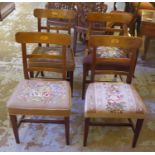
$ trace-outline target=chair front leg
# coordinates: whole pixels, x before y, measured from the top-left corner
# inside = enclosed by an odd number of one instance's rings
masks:
[[[137,119],[135,130],[135,133],[134,134],[132,146],[133,148],[136,147],[137,141],[142,127],[144,119]]]
[[[69,145],[70,144],[69,137],[69,130],[70,126],[69,121],[69,117],[65,117],[64,119],[65,123],[65,130],[66,140],[66,144]]]
[[[17,145],[18,144],[20,143],[18,131],[17,117],[16,115],[10,115],[10,119],[13,131]]]
[[[86,146],[87,145],[87,141],[89,129],[89,126],[90,118],[85,118],[84,131],[84,137],[83,142],[83,146]]]

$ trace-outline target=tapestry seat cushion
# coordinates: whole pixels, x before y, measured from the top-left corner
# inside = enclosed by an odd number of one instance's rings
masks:
[[[146,110],[145,105],[144,105],[142,100],[134,88],[130,85],[125,83],[103,82],[94,82],[96,83],[89,84],[89,85],[86,92],[85,109],[85,117],[89,117],[118,118],[142,118],[145,116]]]
[[[96,51],[96,54],[97,58],[127,58],[128,56],[128,52],[125,50],[119,48],[113,47],[107,47],[101,46],[103,47],[98,47]],[[102,69],[106,68],[104,69],[116,69],[116,71],[118,67],[118,70],[128,70],[129,68],[130,62],[122,62],[112,61],[108,62],[106,61],[107,62],[102,62],[97,64],[98,69],[99,68],[101,67]],[[88,55],[84,57],[83,64],[89,65],[91,66],[93,60],[92,57],[93,56],[92,53],[93,52],[91,48],[88,52],[90,53]],[[109,66],[110,68],[107,67]]]
[[[70,114],[71,106],[71,92],[69,83],[66,81],[59,81],[31,80],[22,80],[17,86],[14,91],[7,103],[9,114],[21,114],[32,115],[30,114],[37,115],[63,115],[65,116]]]

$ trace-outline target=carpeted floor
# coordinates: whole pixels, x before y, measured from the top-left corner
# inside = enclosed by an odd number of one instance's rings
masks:
[[[88,139],[88,147],[82,147],[83,135],[83,121],[84,101],[81,100],[82,58],[82,53],[80,50],[80,45],[76,58],[76,68],[75,72],[74,85],[73,104],[71,120],[71,130],[70,134],[71,144],[70,146],[65,145],[64,125],[44,124],[25,124],[21,126],[20,130],[20,134],[21,144],[16,145],[13,134],[9,121],[6,106],[6,102],[9,97],[13,91],[13,89],[17,84],[23,77],[21,55],[20,45],[16,43],[14,37],[16,32],[21,31],[37,31],[37,22],[33,15],[33,9],[39,7],[44,7],[45,3],[16,3],[16,10],[10,14],[7,18],[0,22],[0,151],[155,151],[155,89],[155,52],[154,54],[155,44],[153,40],[149,49],[149,54],[147,60],[143,62],[139,57],[138,63],[136,68],[135,79],[133,80],[133,84],[141,96],[148,110],[147,118],[146,118],[138,143],[137,147],[135,149],[131,148],[132,137],[133,135],[132,130],[127,128],[122,128],[98,127],[90,128],[90,131]],[[102,78],[109,78],[109,76],[105,76]]]

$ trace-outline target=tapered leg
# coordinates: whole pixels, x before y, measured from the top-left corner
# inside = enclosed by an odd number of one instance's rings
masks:
[[[77,37],[78,33],[75,27],[74,31],[74,35],[73,46],[74,54],[76,54],[77,41]]]
[[[86,78],[87,74],[84,64],[83,66],[83,75],[82,88],[82,99],[86,98],[85,97],[85,92]]]
[[[73,71],[71,71],[70,70],[69,75],[70,84],[71,88],[73,94],[73,85],[74,73]]]
[[[135,131],[132,145],[133,148],[136,147],[137,141],[142,127],[143,123],[144,120],[142,119],[137,119]]]
[[[66,144],[69,145],[70,144],[69,139],[69,127],[70,129],[69,124],[69,117],[65,117],[64,120],[65,118],[65,130],[66,140]]]
[[[132,80],[132,75],[128,75],[126,81],[128,84],[131,84]]]
[[[33,78],[34,78],[34,73],[32,72],[30,72],[30,77]]]
[[[12,126],[15,138],[17,144],[21,143],[20,142],[19,139],[18,128],[17,123],[17,119],[16,115],[10,115],[10,119]]]
[[[83,146],[86,146],[87,145],[87,141],[89,129],[89,124],[90,118],[85,118],[84,131],[84,135]]]
[[[44,73],[45,72],[41,71],[41,76],[44,77]]]

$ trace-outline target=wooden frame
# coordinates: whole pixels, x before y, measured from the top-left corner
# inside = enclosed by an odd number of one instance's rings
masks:
[[[84,133],[83,146],[86,146],[87,144],[88,134],[90,125],[91,126],[112,126],[127,127],[131,127],[133,131],[134,135],[133,137],[132,146],[133,148],[136,147],[136,146],[138,139],[143,123],[144,119],[137,119],[136,125],[134,125],[131,119],[128,119],[129,123],[119,123],[115,124],[109,123],[93,122],[92,123],[91,118],[85,118],[84,127]]]
[[[69,117],[64,117],[64,119],[60,120],[43,120],[39,119],[41,120],[27,119],[26,120],[25,115],[22,116],[18,122],[17,117],[16,115],[8,115],[10,116],[10,120],[12,125],[13,131],[15,138],[17,144],[21,143],[20,142],[18,130],[21,124],[24,123],[49,123],[60,124],[64,124],[65,128],[66,144],[68,145],[70,144],[69,137]]]

